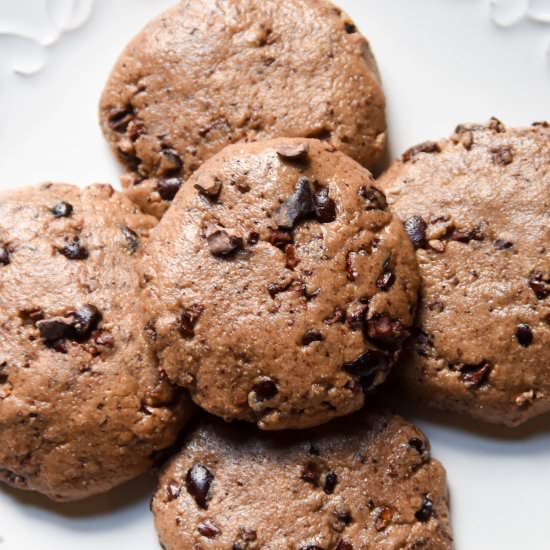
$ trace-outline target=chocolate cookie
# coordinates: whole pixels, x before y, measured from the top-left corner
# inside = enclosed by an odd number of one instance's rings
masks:
[[[105,135],[128,172],[122,180],[130,195],[144,210],[160,217],[182,184],[204,161],[231,143],[283,137],[314,137],[326,140],[367,167],[371,167],[381,155],[385,140],[384,98],[375,61],[367,42],[350,19],[339,9],[324,0],[185,0],[168,10],[146,26],[125,49],[115,66],[104,90],[100,106],[101,124]]]
[[[161,542],[167,550],[186,550],[191,548],[249,550],[303,550],[424,549],[443,550],[452,548],[452,536],[449,521],[445,472],[440,463],[430,457],[429,443],[419,430],[399,417],[361,414],[309,431],[259,436],[253,429],[245,426],[228,426],[213,420],[203,422],[188,437],[181,451],[164,470],[152,506]]]
[[[137,212],[137,208],[107,185],[97,185],[81,190],[71,185],[46,184],[36,188],[29,188],[0,194],[0,309],[2,313],[0,338],[0,479],[20,488],[39,491],[54,499],[67,500],[81,498],[104,491],[143,472],[151,465],[156,453],[172,444],[191,407],[167,381],[142,335],[142,313],[138,310],[139,277],[137,269],[143,237],[147,235],[154,219]]]
[[[508,129],[494,118],[488,125],[461,125],[449,140],[424,143],[407,151],[381,180],[390,204],[402,218],[416,248],[422,279],[422,303],[415,337],[400,373],[402,382],[411,394],[442,408],[467,413],[487,421],[515,425],[550,409],[550,129],[547,124],[537,124],[530,128]]]
[[[417,268],[412,247],[399,220],[390,213],[384,195],[377,189],[369,172],[328,144],[316,140],[280,139],[274,141],[230,146],[210,160],[192,176],[152,235],[144,257],[151,312],[150,326],[154,333],[160,364],[172,381],[189,389],[195,401],[209,411],[224,418],[254,421],[263,429],[301,428],[317,425],[362,407],[367,392],[384,381],[413,320],[418,287]]]

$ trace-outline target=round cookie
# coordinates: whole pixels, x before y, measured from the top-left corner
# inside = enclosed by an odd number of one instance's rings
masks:
[[[166,550],[186,550],[191,548],[249,550],[305,550],[416,549],[451,550],[452,544],[445,471],[439,462],[431,458],[428,441],[416,427],[395,416],[360,414],[348,419],[341,419],[321,428],[289,434],[274,433],[261,436],[252,428],[208,420],[199,425],[187,438],[180,453],[173,458],[162,473],[152,506],[161,543]]]
[[[20,488],[38,491],[56,500],[71,500],[102,492],[145,471],[153,462],[156,453],[172,444],[192,407],[168,381],[158,368],[156,360],[142,333],[142,312],[138,310],[140,283],[137,267],[144,238],[156,220],[139,212],[126,198],[107,185],[95,185],[82,190],[70,185],[46,184],[0,194],[0,308],[2,315],[0,340],[0,479]]]
[[[113,69],[100,101],[100,116],[103,132],[128,172],[121,180],[132,199],[146,211],[160,217],[181,185],[204,161],[231,143],[285,137],[312,137],[325,139],[367,167],[372,167],[380,157],[385,143],[385,102],[375,61],[367,42],[344,12],[324,0],[185,0],[172,7],[147,25],[127,46]]]
[[[461,125],[449,140],[424,143],[407,151],[380,181],[395,212],[401,216],[416,247],[422,280],[422,296],[415,339],[410,346],[402,367],[396,370],[404,387],[414,396],[441,408],[466,413],[487,421],[515,425],[550,409],[550,129],[546,123],[519,129],[508,129],[495,118],[487,125]]]
[[[189,389],[194,400],[208,411],[229,420],[240,419],[255,422],[263,429],[306,428],[361,408],[369,391],[384,381],[414,318],[418,281],[414,251],[400,221],[387,208],[385,197],[377,188],[369,172],[354,161],[320,140],[284,139],[230,146],[204,164],[190,179],[151,236],[144,258],[150,316],[149,324],[161,365],[171,380]]]

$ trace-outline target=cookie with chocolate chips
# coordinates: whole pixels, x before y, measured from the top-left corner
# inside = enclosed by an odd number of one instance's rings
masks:
[[[150,467],[156,454],[173,443],[192,405],[184,400],[159,369],[144,334],[139,307],[140,280],[137,269],[143,242],[155,220],[139,212],[130,201],[107,185],[96,185],[82,190],[70,185],[47,184],[0,194],[0,244],[2,252],[0,270],[0,308],[2,315],[0,340],[0,479],[20,488],[38,491],[58,500],[72,500],[105,491],[122,482],[140,474]]]
[[[340,419],[320,428],[294,433],[260,435],[249,426],[226,425],[216,420],[205,420],[188,436],[181,450],[164,469],[152,505],[160,540],[166,550],[186,550],[192,548],[267,550],[293,549],[354,550],[381,548],[390,550],[424,548],[443,550],[452,548],[445,471],[439,462],[431,458],[428,440],[417,428],[398,417],[389,415],[367,415],[361,413],[349,419]]]
[[[169,205],[182,184],[201,164],[228,144],[287,136],[314,137],[326,140],[367,167],[372,167],[380,157],[385,143],[385,102],[375,61],[367,41],[346,14],[325,0],[186,0],[174,6],[147,25],[126,48],[115,65],[103,93],[100,106],[101,127],[116,155],[128,171],[121,180],[130,197],[146,211],[160,217]]]
[[[469,414],[486,421],[515,425],[550,409],[550,170],[550,129],[545,122],[528,128],[510,129],[494,118],[485,125],[460,125],[450,139],[413,148],[394,164],[380,182],[393,209],[402,217],[415,248],[423,281],[421,305],[416,329],[403,364],[396,371],[410,394],[439,407]]]
[[[388,209],[385,198],[368,171],[326,143],[317,140],[281,139],[275,141],[230,146],[207,162],[191,178],[151,236],[144,259],[150,317],[147,321],[155,328],[156,350],[162,368],[174,383],[189,389],[195,401],[207,410],[226,419],[248,420],[267,430],[310,427],[361,408],[371,390],[385,380],[413,321],[418,287],[418,277],[414,251],[400,221]]]

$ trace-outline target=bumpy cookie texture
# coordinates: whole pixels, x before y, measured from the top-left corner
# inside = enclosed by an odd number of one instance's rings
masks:
[[[323,0],[185,0],[155,19],[128,45],[115,66],[105,88],[100,106],[101,125],[117,156],[130,172],[121,179],[130,196],[146,211],[161,217],[183,182],[205,161],[230,143],[284,137],[312,137],[325,139],[367,167],[371,167],[381,155],[385,141],[384,98],[375,61],[367,42],[343,11]]]
[[[45,184],[39,187],[0,194],[0,308],[2,315],[0,340],[0,479],[21,488],[39,491],[54,499],[71,500],[102,492],[145,471],[152,463],[156,453],[173,443],[192,405],[178,400],[178,393],[161,372],[142,332],[141,314],[137,307],[140,283],[137,267],[144,238],[155,220],[140,213],[134,205],[107,185],[97,185],[81,190],[71,185]]]
[[[450,140],[425,143],[406,152],[381,180],[390,204],[402,218],[416,248],[422,279],[422,301],[416,333],[399,374],[404,385],[412,394],[439,407],[469,414],[488,421],[515,425],[550,409],[550,128],[544,123],[521,129],[508,129],[494,118],[488,125],[461,125]]]
[[[185,442],[181,451],[164,470],[152,506],[161,543],[168,550],[206,549],[263,550],[327,550],[424,549],[443,550],[453,548],[449,520],[445,472],[440,463],[430,457],[429,442],[417,428],[396,416],[374,415],[366,416],[362,413],[349,419],[342,419],[320,428],[292,434],[270,434],[260,437],[253,429],[238,425],[228,426],[218,421],[205,421],[194,430]]]
[[[319,140],[281,139],[268,142],[230,146],[203,165],[190,179],[152,235],[145,256],[145,277],[151,312],[148,326],[163,368],[172,381],[190,389],[193,399],[207,410],[226,419],[239,419],[257,422],[262,429],[302,428],[317,425],[362,407],[367,392],[384,381],[413,322],[419,279],[413,250],[400,221],[392,215],[367,169]]]

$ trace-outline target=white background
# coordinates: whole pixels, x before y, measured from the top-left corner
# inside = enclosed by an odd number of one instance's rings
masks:
[[[535,120],[550,119],[550,65],[546,52],[550,42],[550,25],[521,19],[527,0],[498,0],[507,9],[491,12],[488,0],[339,0],[339,4],[348,11],[371,42],[378,58],[388,100],[391,157],[417,142],[448,135],[458,122],[486,120],[494,114],[510,125],[527,124]],[[34,37],[39,43],[52,43],[58,33],[45,8],[53,8],[57,20],[62,21],[70,0],[0,0],[0,188],[38,183],[47,179],[86,184],[98,181],[116,182],[119,171],[103,140],[97,124],[97,101],[110,67],[124,44],[147,20],[173,2],[165,0],[95,0],[90,18],[82,28],[62,34],[59,40],[43,49],[26,40],[2,34],[9,31]],[[430,437],[434,454],[447,468],[452,499],[452,515],[457,550],[550,550],[550,420],[548,416],[513,431],[431,412],[411,410]],[[142,550],[159,549],[147,503],[155,481],[151,475],[107,494],[82,503],[57,506],[38,496],[0,488],[0,550],[57,550],[61,548],[116,550],[126,546]],[[532,12],[550,16],[550,1],[531,0]],[[32,69],[44,64],[40,73],[30,76],[15,75],[11,68]],[[491,21],[491,13],[502,22],[520,22],[502,29]],[[88,0],[79,0],[83,9]]]

